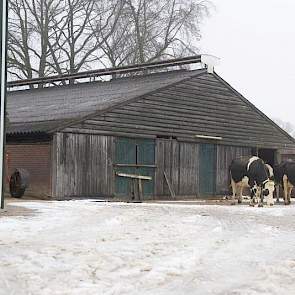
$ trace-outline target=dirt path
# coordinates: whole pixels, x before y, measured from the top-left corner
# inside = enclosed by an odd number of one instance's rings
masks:
[[[37,200],[26,199],[8,198],[6,198],[5,201],[5,206],[4,210],[0,210],[0,218],[7,216],[30,216],[34,215],[36,210],[31,209],[21,206],[15,206],[10,204],[13,203],[20,203],[33,202]]]

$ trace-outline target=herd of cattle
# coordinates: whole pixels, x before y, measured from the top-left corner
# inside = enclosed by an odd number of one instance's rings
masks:
[[[295,162],[284,162],[271,168],[270,164],[265,164],[263,160],[253,155],[252,157],[233,160],[230,166],[230,172],[232,191],[233,192],[232,199],[232,204],[235,204],[236,196],[238,199],[238,203],[242,203],[243,189],[245,187],[250,187],[250,197],[251,195],[250,205],[253,206],[258,205],[259,207],[263,206],[265,197],[267,205],[272,206],[274,205],[274,199],[273,195],[275,190],[277,201],[279,201],[279,187],[282,187],[284,192],[284,201],[285,205],[290,205],[290,198],[292,189],[295,184]]]

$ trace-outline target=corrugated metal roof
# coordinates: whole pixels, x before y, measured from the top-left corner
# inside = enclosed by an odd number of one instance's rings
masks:
[[[19,134],[43,132],[47,133],[49,130],[53,130],[58,128],[58,127],[67,123],[69,121],[65,120],[50,120],[52,121],[36,122],[16,123],[9,124],[7,131],[8,134]]]
[[[198,70],[194,71],[180,71],[166,72],[142,76],[118,79],[106,82],[93,82],[80,84],[50,87],[49,88],[13,91],[8,93],[7,104],[7,110],[10,123],[7,132],[9,134],[17,133],[40,132],[47,132],[55,129],[71,121],[108,108],[129,100],[143,95],[149,93],[166,86],[171,85],[195,75],[205,70]]]

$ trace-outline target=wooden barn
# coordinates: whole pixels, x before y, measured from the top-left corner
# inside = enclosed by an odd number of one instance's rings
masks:
[[[8,113],[10,121],[7,133],[6,166],[8,176],[17,168],[26,169],[30,175],[30,183],[26,193],[30,195],[60,199],[79,197],[105,197],[128,198],[138,195],[138,191],[143,190],[143,199],[169,198],[175,194],[177,198],[193,198],[217,196],[227,194],[229,190],[228,166],[233,158],[256,154],[271,164],[279,161],[282,150],[295,151],[294,139],[284,131],[214,72],[208,71],[208,65],[194,70],[167,70],[169,66],[177,66],[190,63],[201,63],[201,55],[196,57],[123,68],[88,72],[71,76],[57,77],[10,83],[10,86],[40,85],[34,89],[20,90],[10,89],[8,96]],[[112,80],[85,82],[86,77],[103,77],[111,74]],[[65,85],[43,87],[58,81]]]

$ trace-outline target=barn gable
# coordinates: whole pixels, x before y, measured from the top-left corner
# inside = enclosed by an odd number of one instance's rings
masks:
[[[78,133],[103,134],[112,134],[120,136],[165,137],[177,138],[181,140],[196,141],[196,135],[222,137],[221,144],[241,146],[250,146],[279,148],[286,147],[293,147],[294,139],[281,129],[254,106],[231,87],[216,74],[209,74],[203,71],[180,81],[176,81],[158,90],[139,97],[126,100],[109,108],[90,115],[76,123],[71,124],[62,131]]]

